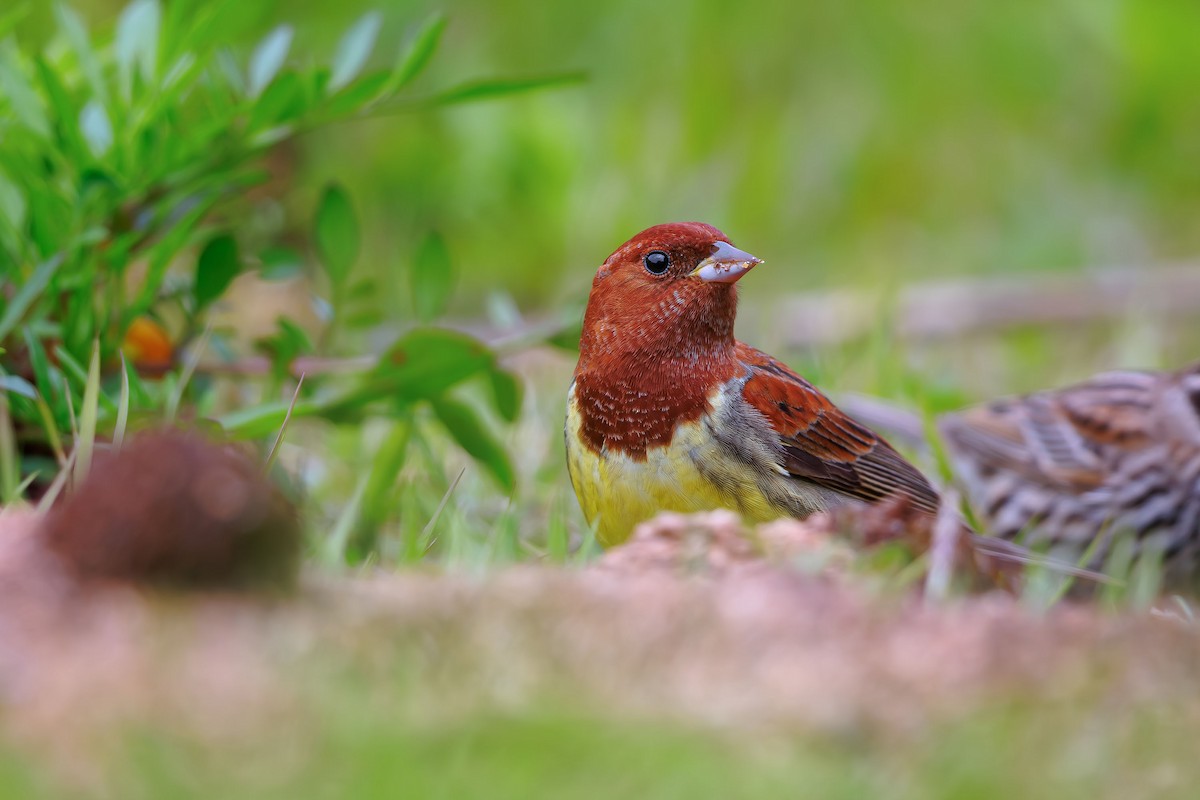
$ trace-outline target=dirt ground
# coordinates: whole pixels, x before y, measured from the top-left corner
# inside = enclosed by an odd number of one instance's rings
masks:
[[[806,732],[835,737],[914,735],[931,724],[969,717],[975,710],[1008,702],[1096,710],[1110,724],[1123,724],[1146,712],[1167,708],[1189,731],[1200,731],[1200,640],[1193,625],[1170,615],[1106,614],[1084,604],[1063,604],[1040,616],[1000,591],[933,606],[914,593],[873,592],[838,568],[838,552],[820,532],[802,525],[759,532],[768,555],[760,556],[729,517],[666,518],[588,568],[515,567],[483,575],[414,572],[337,577],[309,574],[293,596],[224,592],[168,593],[118,585],[79,587],[37,543],[32,516],[0,516],[0,688],[5,704],[4,729],[11,746],[73,782],[103,782],[103,753],[117,731],[137,726],[228,748],[319,727],[319,695],[332,676],[362,686],[402,724],[444,720],[486,709],[506,712],[561,703],[615,717],[663,719],[727,731]],[[818,567],[803,556],[822,552]]]

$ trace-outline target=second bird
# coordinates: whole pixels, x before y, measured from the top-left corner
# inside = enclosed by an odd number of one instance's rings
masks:
[[[565,435],[570,475],[583,511],[604,546],[620,543],[629,536],[635,524],[663,510],[689,512],[726,508],[738,511],[749,522],[803,516],[839,504],[905,496],[917,508],[935,513],[939,497],[926,478],[879,436],[843,413],[823,394],[781,362],[735,338],[736,282],[762,261],[733,246],[721,230],[694,222],[659,225],[645,230],[618,248],[602,265],[595,276],[583,324],[579,360],[569,393]]]

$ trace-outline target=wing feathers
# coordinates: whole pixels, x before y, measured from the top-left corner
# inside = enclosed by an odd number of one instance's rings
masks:
[[[792,477],[860,500],[875,501],[898,495],[908,497],[918,508],[935,513],[938,505],[937,493],[921,473],[906,461],[885,441],[846,415],[814,387],[778,361],[744,344],[739,344],[738,355],[749,373],[742,390],[743,399],[765,417],[777,434],[783,455],[782,465]]]

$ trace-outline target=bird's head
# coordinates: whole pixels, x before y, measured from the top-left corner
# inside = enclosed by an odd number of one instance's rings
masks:
[[[762,260],[734,247],[718,228],[699,222],[661,224],[644,230],[619,247],[598,270],[594,280],[584,321],[580,352],[584,358],[635,352],[660,357],[693,357],[716,348],[733,346],[733,325],[736,312],[735,282]]]

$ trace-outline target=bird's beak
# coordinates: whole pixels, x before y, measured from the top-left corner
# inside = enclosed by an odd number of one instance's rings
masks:
[[[734,247],[726,242],[716,242],[713,246],[712,254],[703,260],[690,275],[708,282],[723,283],[734,283],[756,265],[762,263],[762,260]]]

